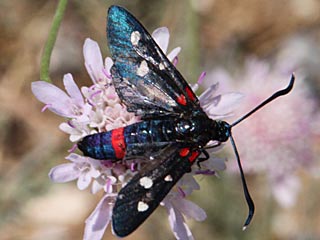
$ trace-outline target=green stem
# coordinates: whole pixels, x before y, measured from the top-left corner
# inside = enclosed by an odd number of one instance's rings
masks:
[[[56,11],[51,27],[46,44],[45,45],[43,53],[41,60],[40,77],[40,79],[47,82],[51,82],[51,80],[49,74],[49,69],[51,56],[54,45],[56,41],[58,31],[65,11],[68,0],[60,0],[57,7]]]

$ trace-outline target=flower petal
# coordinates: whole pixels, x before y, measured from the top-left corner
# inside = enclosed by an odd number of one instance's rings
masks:
[[[106,194],[100,201],[95,209],[91,214],[86,220],[85,230],[83,239],[86,240],[101,240],[106,229],[111,219],[113,205],[114,199],[109,196]]]
[[[91,175],[89,173],[83,172],[82,172],[79,177],[77,182],[77,186],[79,190],[83,190],[87,188],[90,185],[91,181]]]
[[[63,80],[65,88],[70,97],[75,101],[73,102],[79,106],[80,106],[84,105],[84,100],[80,90],[76,84],[71,74],[69,73],[70,74],[65,74]]]
[[[90,76],[94,83],[98,83],[99,78],[103,68],[103,61],[100,49],[98,44],[94,41],[89,38],[87,38],[84,44],[83,51],[85,62],[85,66]]]
[[[219,100],[218,104],[209,104],[206,106],[204,106],[204,110],[209,116],[211,115],[215,116],[218,115],[223,116],[227,116],[231,114],[232,112],[237,106],[241,101],[243,97],[243,94],[239,93],[226,93],[228,94],[223,94]]]
[[[111,72],[110,71],[113,64],[113,60],[109,57],[108,56],[105,60],[105,69],[108,75],[109,74],[111,77]]]
[[[104,185],[100,184],[99,179],[95,179],[97,180],[94,180],[92,184],[91,191],[92,194],[96,194],[98,192],[102,189],[103,189]]]
[[[210,156],[212,156],[206,161],[201,164],[206,168],[211,170],[222,171],[226,169],[226,159],[224,158],[220,158],[215,156],[215,153],[210,154],[209,152]]]
[[[153,31],[152,36],[155,41],[159,46],[164,53],[168,52],[167,51],[170,36],[169,31],[167,27],[160,27]]]
[[[173,49],[167,56],[168,59],[172,62],[174,58],[176,58],[180,52],[181,51],[181,47],[177,47]]]
[[[206,90],[200,95],[199,99],[201,106],[207,105],[212,103],[213,99],[217,98],[217,96],[216,92],[219,87],[219,82],[213,84]]]
[[[195,179],[193,174],[189,173],[190,174],[186,174],[179,180],[178,185],[185,188],[184,189],[187,196],[188,195],[194,190],[198,190],[200,189],[200,185],[198,183]]]
[[[86,162],[86,157],[79,155],[75,153],[72,153],[70,154],[64,158],[72,162],[77,163],[82,163]]]
[[[175,205],[178,210],[186,216],[186,217],[195,219],[197,221],[203,221],[205,220],[207,216],[205,211],[197,205],[194,203],[186,199],[179,199],[179,201]]]
[[[165,206],[166,206],[169,216],[169,218],[168,216],[170,226],[177,240],[188,240],[186,239],[192,240],[194,239],[191,232],[189,228],[185,222],[183,217],[181,213],[170,203],[166,202]]]
[[[62,164],[55,167],[51,169],[48,175],[49,175],[50,180],[57,183],[61,183],[68,182],[74,180],[78,178],[80,174],[80,171],[76,168],[74,163],[65,163],[67,164]]]
[[[35,81],[37,82],[32,82],[32,86],[31,84],[33,94],[35,95],[38,100],[48,105],[48,108],[53,112],[61,116],[66,117],[73,117],[74,115],[73,111],[72,110],[71,100],[69,96],[63,91],[57,87],[52,84],[42,81]]]

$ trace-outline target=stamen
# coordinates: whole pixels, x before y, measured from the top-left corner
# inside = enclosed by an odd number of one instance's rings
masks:
[[[206,75],[206,73],[204,70],[200,75],[198,79],[197,83],[201,85]]]
[[[41,112],[43,112],[47,109],[53,105],[51,104],[46,104],[41,110]]]
[[[176,67],[176,66],[178,63],[178,57],[176,56],[173,60],[172,62],[175,67]]]
[[[71,120],[68,120],[67,123],[70,127],[75,128],[76,128],[75,125],[74,126]]]
[[[67,151],[70,153],[74,152],[77,147],[77,144],[75,144]]]
[[[136,169],[136,163],[134,162],[133,161],[130,165],[130,169],[133,173]]]
[[[90,95],[90,99],[94,99],[92,98],[94,97],[102,92],[102,90],[99,90]]]
[[[105,76],[109,79],[112,79],[111,73],[110,75],[104,67],[102,70],[102,71]]]
[[[212,170],[206,169],[208,170],[201,170],[195,171],[195,174],[199,175],[197,174],[206,175],[214,175],[217,173],[213,170]]]
[[[182,188],[180,187],[178,187],[178,190],[182,197],[185,198],[186,196],[186,195]]]
[[[96,106],[90,99],[87,99],[88,104],[93,107]]]

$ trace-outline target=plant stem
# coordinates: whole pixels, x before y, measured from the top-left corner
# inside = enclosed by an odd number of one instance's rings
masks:
[[[55,44],[57,36],[58,31],[65,11],[68,0],[60,0],[56,9],[55,16],[54,16],[50,31],[48,37],[47,41],[45,45],[41,60],[40,77],[40,79],[47,82],[51,82],[51,80],[49,74],[50,61],[53,48]]]

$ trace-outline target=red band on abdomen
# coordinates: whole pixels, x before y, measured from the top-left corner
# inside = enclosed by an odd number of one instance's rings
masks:
[[[114,150],[116,158],[119,159],[123,159],[125,155],[126,150],[126,146],[124,136],[124,128],[120,128],[112,130],[111,140],[112,146]]]

